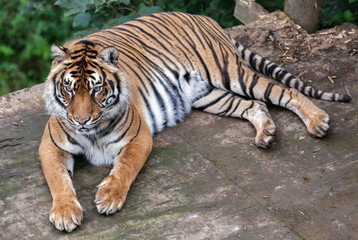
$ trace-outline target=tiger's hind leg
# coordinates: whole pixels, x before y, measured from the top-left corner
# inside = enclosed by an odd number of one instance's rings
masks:
[[[231,92],[222,89],[212,88],[208,94],[200,98],[193,103],[193,107],[203,111],[218,115],[235,117],[247,119],[249,121],[253,124],[256,130],[255,144],[259,147],[266,149],[270,147],[274,141],[274,136],[276,132],[276,128],[274,123],[269,114],[268,110],[264,102],[252,100],[246,100]]]
[[[321,138],[326,134],[329,128],[329,118],[328,114],[319,108],[306,97],[296,89],[291,88],[287,89],[273,83],[265,76],[259,75],[243,63],[238,61],[238,65],[230,70],[231,77],[227,80],[223,79],[214,82],[214,86],[218,88],[225,89],[240,95],[266,102],[289,109],[298,115],[304,123],[310,135]]]

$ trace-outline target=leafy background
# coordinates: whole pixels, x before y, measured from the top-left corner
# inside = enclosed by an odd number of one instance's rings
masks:
[[[233,15],[236,0],[183,0],[179,1],[171,0],[52,0],[0,0],[0,95],[36,84],[44,81],[49,70],[51,60],[50,49],[52,42],[60,45],[68,40],[86,35],[93,32],[126,22],[140,16],[162,11],[179,11],[209,16],[217,21],[225,29],[241,23]],[[346,21],[358,24],[358,0],[323,0],[320,28],[332,27]],[[284,0],[255,0],[271,12],[282,8]]]

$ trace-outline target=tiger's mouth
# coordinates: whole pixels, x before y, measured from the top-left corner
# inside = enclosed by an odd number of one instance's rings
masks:
[[[95,115],[96,116],[90,115],[87,116],[89,117],[77,117],[77,116],[73,114],[67,113],[66,116],[67,121],[75,128],[78,129],[90,129],[97,126],[101,122],[103,118],[103,114],[100,113]]]
[[[79,132],[84,133],[88,132],[96,128],[97,128],[100,123],[102,119],[102,117],[100,117],[96,119],[92,119],[87,122],[83,124],[81,124],[75,121],[71,118],[67,117],[67,120],[74,129]]]

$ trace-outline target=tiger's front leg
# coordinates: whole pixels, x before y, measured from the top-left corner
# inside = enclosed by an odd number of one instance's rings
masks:
[[[58,137],[58,132],[56,132],[56,125],[54,119],[50,119],[45,129],[41,144],[39,150],[39,154],[42,167],[46,180],[50,189],[51,195],[53,199],[53,204],[49,216],[49,220],[57,229],[61,231],[65,230],[69,232],[73,231],[76,227],[80,225],[83,218],[83,210],[77,198],[75,190],[73,186],[71,178],[68,171],[73,171],[73,160],[71,154],[61,150],[57,145],[56,147],[54,138]],[[53,128],[50,134],[50,126]]]
[[[135,135],[127,145],[123,148],[114,164],[114,166],[110,173],[98,186],[98,190],[95,197],[95,201],[97,210],[100,214],[112,214],[121,209],[124,204],[128,192],[131,185],[147,160],[152,148],[152,136],[148,126],[145,122],[138,117],[139,122],[139,127]]]

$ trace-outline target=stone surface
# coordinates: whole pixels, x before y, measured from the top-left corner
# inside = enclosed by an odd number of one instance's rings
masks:
[[[98,167],[91,166],[84,159],[78,159],[75,166],[74,183],[80,201],[85,210],[83,224],[71,234],[59,232],[48,222],[48,213],[51,207],[51,197],[43,175],[37,153],[43,129],[48,117],[43,109],[41,94],[42,85],[0,97],[0,239],[311,239],[358,239],[358,95],[357,62],[358,30],[356,26],[347,24],[337,28],[309,35],[291,22],[280,11],[265,17],[257,22],[227,30],[231,36],[259,54],[279,63],[303,80],[323,90],[349,92],[353,99],[349,104],[312,100],[332,117],[330,133],[322,139],[311,138],[299,118],[289,111],[271,106],[270,111],[278,129],[276,144],[270,150],[262,150],[252,145],[255,132],[252,126],[244,120],[222,117],[194,111],[178,126],[167,129],[154,138],[154,150],[130,191],[124,208],[118,213],[108,217],[97,214],[93,200],[96,192],[96,186],[110,171],[110,166]]]

